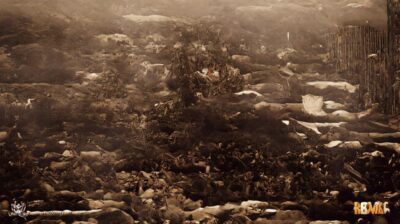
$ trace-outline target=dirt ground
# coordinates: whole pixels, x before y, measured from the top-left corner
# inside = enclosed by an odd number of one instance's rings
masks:
[[[74,0],[46,2],[6,1],[0,5],[0,223],[60,223],[88,224],[175,223],[400,223],[400,138],[398,117],[382,114],[376,107],[360,108],[356,74],[337,73],[331,61],[327,60],[327,51],[323,37],[324,33],[333,31],[336,25],[359,24],[367,19],[378,30],[385,22],[381,4],[376,1],[351,2],[305,1],[301,3],[290,1],[255,2],[222,0],[214,2],[116,1],[112,3]],[[380,216],[354,214],[354,202],[377,202],[388,202],[391,212]],[[25,203],[28,211],[57,211],[46,215],[24,213],[27,217],[16,216],[14,203]],[[87,212],[83,214],[70,214],[64,210]],[[191,4],[197,4],[199,10],[188,9]]]

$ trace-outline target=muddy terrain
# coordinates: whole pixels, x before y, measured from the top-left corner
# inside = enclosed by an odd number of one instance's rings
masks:
[[[95,0],[47,1],[5,0],[0,3],[0,191],[0,223],[62,224],[201,223],[400,223],[400,125],[397,116],[383,114],[376,104],[360,106],[358,74],[337,70],[329,57],[325,36],[342,25],[368,25],[384,31],[386,22],[386,2],[376,0],[364,1],[255,1],[118,0],[114,1]],[[391,212],[384,216],[359,216],[354,214],[354,202],[382,201],[389,202]],[[9,214],[14,203],[26,203],[27,217]]]

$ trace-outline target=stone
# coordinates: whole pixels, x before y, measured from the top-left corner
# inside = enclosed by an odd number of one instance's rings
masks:
[[[272,220],[264,218],[260,218],[256,220],[252,223],[257,224],[298,224],[298,221],[290,220]]]
[[[140,197],[143,199],[149,199],[154,197],[155,193],[155,192],[154,190],[150,188],[151,189],[148,189],[141,194]]]
[[[9,135],[8,132],[4,131],[1,131],[0,134],[0,142],[3,142],[8,139]]]
[[[123,211],[120,210],[115,208],[109,208],[111,209],[107,209],[96,217],[96,219],[98,222],[98,224],[134,224],[134,219],[128,214]]]
[[[104,199],[104,194],[103,192],[95,191],[97,192],[92,192],[87,195],[87,198],[95,200],[99,200]]]
[[[373,224],[387,224],[389,223],[387,219],[385,217],[381,216],[374,216]]]
[[[85,196],[86,196],[87,193],[83,191],[79,192],[75,192],[66,190],[63,190],[55,192],[54,191],[53,195],[58,198],[66,200],[76,200],[80,199]]]
[[[192,211],[197,209],[201,207],[203,203],[201,200],[195,201],[190,200],[192,199],[186,199],[183,203],[183,208],[187,211]]]
[[[51,170],[56,171],[60,171],[65,170],[70,166],[70,162],[53,162],[55,161],[51,162],[50,166]]]
[[[103,201],[99,200],[90,200],[89,198],[88,202],[89,208],[92,209],[100,209],[104,207],[104,205]]]
[[[277,220],[298,220],[296,221],[302,220],[306,220],[306,217],[302,211],[296,210],[279,210],[272,218],[272,219]]]
[[[61,220],[48,220],[37,219],[27,222],[27,224],[67,224],[63,221]]]
[[[102,156],[101,152],[95,151],[82,151],[80,154],[81,158],[87,161],[94,161],[99,160],[103,157]]]
[[[350,224],[349,222],[345,221],[332,220],[330,221],[313,221],[308,224]]]
[[[303,212],[307,211],[307,207],[296,202],[291,201],[288,201],[281,203],[281,209],[284,210],[298,210]]]
[[[232,223],[239,224],[247,224],[252,223],[251,219],[248,217],[244,215],[233,215],[231,219]]]
[[[88,201],[88,205],[90,209],[98,209],[111,208],[116,208],[123,209],[127,207],[127,205],[123,202],[119,202],[111,200],[93,200],[89,199]]]
[[[168,206],[168,210],[167,208],[163,213],[163,216],[165,220],[170,220],[172,224],[173,223],[183,223],[185,219],[185,214],[183,210],[175,206]]]
[[[340,193],[339,191],[332,191],[329,193],[334,199],[338,198],[338,197]]]
[[[131,196],[127,193],[119,193],[109,192],[105,194],[103,198],[105,200],[124,201],[127,202],[131,201]]]
[[[33,156],[38,157],[43,156],[47,151],[48,153],[48,148],[46,143],[36,143],[33,147],[33,148],[32,152]]]
[[[44,154],[43,158],[50,161],[54,161],[58,160],[62,158],[62,155],[58,153],[54,152],[48,152]]]
[[[55,191],[54,187],[47,183],[48,182],[44,182],[40,184],[40,187],[49,194],[54,193]]]
[[[100,193],[104,195],[104,190],[103,189],[99,189],[94,192],[99,193]]]
[[[232,60],[238,63],[250,63],[251,59],[249,56],[245,55],[233,55],[232,58]]]
[[[5,200],[4,200],[0,202],[0,210],[8,210],[10,207],[9,201]]]
[[[81,221],[75,221],[71,224],[95,224],[93,222]]]
[[[69,150],[65,150],[62,155],[65,157],[70,158],[74,157],[74,155],[73,151]]]
[[[98,224],[98,221],[97,220],[93,218],[89,218],[88,221],[89,222],[94,224]]]

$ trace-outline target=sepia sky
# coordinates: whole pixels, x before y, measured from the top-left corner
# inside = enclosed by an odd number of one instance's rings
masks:
[[[109,13],[117,15],[134,13],[141,14],[161,14],[180,17],[200,17],[212,15],[219,16],[229,13],[249,13],[248,16],[255,10],[258,15],[263,13],[267,14],[272,13],[277,20],[287,16],[294,17],[299,17],[304,16],[303,14],[312,13],[322,21],[328,21],[340,25],[341,23],[364,22],[367,20],[374,25],[384,25],[386,18],[386,0],[67,0],[37,0],[33,1],[25,0],[2,0],[0,3],[0,8],[4,10],[17,8],[28,13],[41,12],[46,11],[53,14],[60,13],[71,16],[93,17],[96,15],[106,15]],[[261,14],[260,19],[264,17]]]

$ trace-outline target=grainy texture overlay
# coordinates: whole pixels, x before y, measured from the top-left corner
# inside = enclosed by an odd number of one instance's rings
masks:
[[[0,223],[62,224],[203,223],[260,224],[267,223],[292,224],[375,224],[400,223],[400,106],[399,37],[400,5],[396,0],[110,0],[0,0]]]

